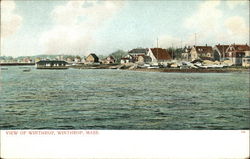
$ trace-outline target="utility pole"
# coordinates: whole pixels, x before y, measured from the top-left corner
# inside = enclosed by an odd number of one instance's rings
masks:
[[[223,60],[224,62],[225,54],[224,49],[224,45],[222,45],[223,49]],[[221,62],[221,59],[220,60]]]
[[[196,47],[197,38],[196,40],[197,36],[196,34],[197,34],[196,32],[195,35],[195,45]]]
[[[158,61],[158,36],[157,38],[157,63]]]
[[[172,45],[172,59],[174,59],[173,54],[173,42]]]

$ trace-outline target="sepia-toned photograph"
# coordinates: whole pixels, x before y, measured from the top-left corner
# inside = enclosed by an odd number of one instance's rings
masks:
[[[138,131],[143,135],[148,131],[165,133],[194,131],[199,133],[201,129],[209,133],[215,130],[234,130],[243,135],[249,134],[250,124],[250,106],[249,79],[250,75],[249,4],[249,0],[197,0],[185,1],[159,0],[161,1],[145,0],[50,0],[1,0],[1,41],[0,64],[0,115],[1,145],[8,149],[8,142],[2,143],[12,135],[36,135],[49,136],[66,134],[71,135],[99,136],[114,131],[118,134],[125,131],[129,134]],[[127,156],[121,153],[120,157],[130,158],[139,156]],[[241,144],[244,148],[248,149],[249,145]],[[109,158],[110,153],[100,157]],[[158,156],[149,156],[156,159]],[[96,156],[86,155],[91,158]],[[5,151],[3,147],[1,154]]]

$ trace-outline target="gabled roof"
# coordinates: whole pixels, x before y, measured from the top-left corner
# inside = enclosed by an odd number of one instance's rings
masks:
[[[92,56],[93,58],[98,60],[99,59],[97,55],[93,53],[90,54],[86,57]]]
[[[115,60],[115,58],[111,55],[109,56],[105,59],[109,58]]]
[[[190,52],[192,48],[193,47],[187,46],[184,47],[184,52],[186,53],[190,53]]]
[[[208,52],[212,53],[212,46],[194,46],[197,53],[201,54],[206,53],[210,53]]]
[[[250,51],[250,48],[247,44],[243,45],[235,44],[230,45],[236,50],[233,50],[238,52],[239,51]]]
[[[136,54],[140,53],[145,54],[147,53],[147,49],[141,48],[135,48],[137,49],[133,49],[128,52],[130,54]]]
[[[171,58],[171,56],[169,52],[168,53],[166,49],[158,48],[151,48],[151,50],[153,54],[157,60],[170,60]]]
[[[229,46],[230,45],[222,45],[218,44],[220,45],[215,45],[215,47],[217,47],[220,53],[225,53]]]
[[[49,63],[50,64],[67,64],[67,62],[66,61],[52,60],[41,60],[39,61],[35,64],[39,64],[40,65]]]

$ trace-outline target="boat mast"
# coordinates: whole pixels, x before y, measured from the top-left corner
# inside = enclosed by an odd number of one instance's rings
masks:
[[[158,36],[157,38],[157,63],[158,61]]]
[[[197,43],[197,33],[195,33],[195,47]]]

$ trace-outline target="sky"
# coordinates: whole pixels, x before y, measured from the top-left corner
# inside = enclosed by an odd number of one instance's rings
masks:
[[[58,55],[56,54],[87,55],[90,53],[95,53],[101,55],[107,55],[119,49],[127,51],[139,47],[149,48],[156,47],[158,38],[158,46],[163,48],[174,47],[181,47],[189,45],[195,45],[195,34],[196,36],[196,45],[201,45],[230,44],[234,43],[241,44],[249,44],[249,2],[246,0],[234,0],[226,1],[222,0],[204,1],[183,1],[169,1],[165,0],[153,1],[150,0],[146,1],[128,1],[124,0],[116,1],[101,0],[97,1],[92,0],[90,1],[84,0],[80,1],[74,0],[70,1],[56,0],[51,1],[13,0],[1,0],[1,56],[29,56],[45,54]]]

